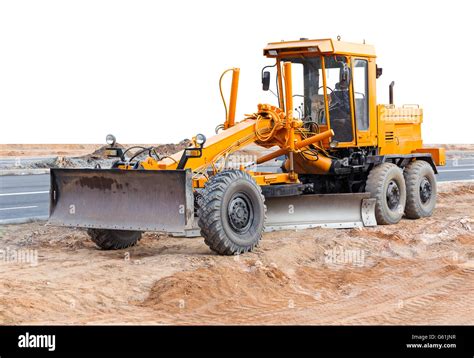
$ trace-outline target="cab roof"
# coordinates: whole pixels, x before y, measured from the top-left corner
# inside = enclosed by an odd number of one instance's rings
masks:
[[[269,43],[264,49],[264,56],[271,58],[301,54],[336,54],[356,56],[367,57],[375,57],[375,49],[373,45],[358,43],[344,42],[344,41],[329,39],[318,39],[314,40],[302,39],[304,40],[292,41],[285,41]]]

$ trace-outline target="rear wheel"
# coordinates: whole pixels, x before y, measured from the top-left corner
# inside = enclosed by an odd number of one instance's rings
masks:
[[[407,189],[407,199],[405,211],[406,218],[417,219],[423,217],[427,217],[431,216],[435,207],[437,191],[435,175],[431,165],[425,161],[418,160],[410,163],[405,169],[404,173]]]
[[[383,163],[371,170],[366,183],[366,191],[371,193],[371,197],[376,199],[375,213],[377,224],[381,225],[396,224],[401,220],[404,212],[406,200],[406,186],[402,170],[394,164],[390,163]]]
[[[198,212],[199,219],[198,223],[206,244],[214,251],[223,255],[239,254],[252,250],[258,243],[261,238],[264,227],[265,213],[264,199],[260,188],[248,173],[236,170],[222,172],[214,176],[207,182],[202,194],[202,198]]]
[[[115,230],[95,229],[88,229],[87,232],[93,242],[100,248],[106,250],[111,250],[122,249],[130,247],[135,245],[141,238],[142,233],[138,231]]]

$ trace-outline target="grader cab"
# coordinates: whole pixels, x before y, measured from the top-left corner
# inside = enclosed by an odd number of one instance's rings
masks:
[[[376,104],[376,80],[383,72],[377,67],[374,48],[370,45],[324,39],[269,43],[263,53],[272,63],[262,69],[262,88],[275,94],[275,103],[258,105],[256,112],[236,123],[235,114],[240,69],[232,69],[232,89],[225,121],[219,125],[217,134],[207,139],[201,134],[195,136],[190,147],[169,157],[163,156],[151,147],[142,149],[150,155],[142,161],[127,157],[123,150],[115,146],[115,137],[108,137],[109,155],[118,158],[111,169],[52,169],[50,224],[86,228],[91,238],[102,249],[121,249],[137,243],[143,231],[160,231],[176,235],[203,236],[207,245],[220,254],[238,254],[252,250],[261,238],[264,230],[301,229],[319,226],[341,228],[397,223],[404,216],[413,219],[432,215],[436,201],[436,165],[444,165],[445,156],[442,148],[423,148],[421,135],[422,109],[417,106],[395,107],[393,103],[393,84],[390,88],[390,104]],[[228,166],[229,158],[251,144],[257,144],[263,151],[249,162],[241,162],[237,168]],[[281,168],[275,171],[260,170],[264,163],[281,158]]]

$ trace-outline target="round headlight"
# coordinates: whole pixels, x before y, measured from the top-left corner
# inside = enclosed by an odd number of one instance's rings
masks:
[[[204,144],[206,141],[206,137],[202,134],[197,134],[195,138],[196,144],[200,146],[204,145]]]
[[[338,145],[338,141],[334,140],[330,142],[329,146],[332,148],[336,148]]]
[[[106,143],[110,146],[114,146],[116,142],[116,139],[114,135],[110,134],[109,133],[106,137]]]

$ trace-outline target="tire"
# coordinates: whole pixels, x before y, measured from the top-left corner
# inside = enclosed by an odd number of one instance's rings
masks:
[[[124,249],[135,245],[141,238],[142,233],[138,231],[115,230],[95,229],[88,229],[87,232],[93,242],[100,248],[104,250],[111,250]]]
[[[250,251],[259,243],[264,229],[265,215],[264,199],[260,188],[248,173],[236,170],[220,172],[215,175],[207,182],[202,194],[202,198],[198,212],[198,224],[207,245],[214,251],[222,255],[240,254]]]
[[[370,193],[372,198],[376,198],[375,213],[377,224],[382,225],[386,225],[395,224],[399,222],[403,216],[406,202],[406,187],[402,169],[391,163],[384,163],[377,166],[370,171],[366,184],[366,191]]]
[[[405,210],[405,214],[407,218],[414,219],[431,216],[434,210],[436,204],[437,188],[436,180],[434,172],[431,166],[427,161],[417,160],[410,163],[404,170],[404,174],[407,190],[407,200]]]

